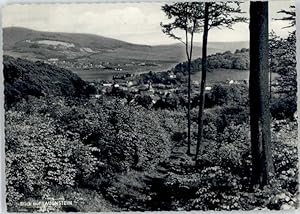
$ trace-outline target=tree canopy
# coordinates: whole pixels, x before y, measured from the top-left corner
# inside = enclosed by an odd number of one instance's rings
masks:
[[[291,10],[282,10],[278,11],[278,13],[286,15],[287,16],[285,16],[281,18],[276,20],[280,20],[289,21],[290,23],[290,25],[285,27],[286,28],[294,27],[296,24],[296,13],[295,9],[296,9],[294,5],[292,5],[288,8]]]

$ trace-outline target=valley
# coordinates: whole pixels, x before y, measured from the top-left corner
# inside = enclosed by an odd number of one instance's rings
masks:
[[[3,29],[4,49],[4,54],[17,58],[19,57],[33,61],[40,61],[68,69],[72,70],[85,80],[90,81],[104,79],[109,80],[113,75],[129,73],[131,74],[140,73],[162,71],[171,69],[180,62],[186,61],[185,51],[182,44],[160,45],[154,46],[134,44],[118,40],[95,35],[85,34],[50,32],[44,32],[16,27],[11,27]],[[247,48],[248,42],[213,42],[209,44],[208,53],[213,54],[228,51],[234,52],[236,49]],[[201,57],[201,44],[196,42],[194,50],[194,59]]]
[[[251,156],[249,98],[249,50],[241,42],[229,43],[212,43],[209,50],[206,86],[203,90],[205,100],[203,112],[203,153],[195,159],[199,119],[198,118],[202,70],[200,54],[201,45],[196,44],[195,54],[191,64],[192,81],[188,90],[188,75],[183,48],[177,44],[156,46],[137,45],[95,35],[41,32],[17,28],[6,28],[4,32],[4,59],[6,138],[6,158],[8,171],[7,178],[11,181],[8,185],[9,192],[7,197],[8,209],[12,212],[23,210],[27,212],[76,211],[84,212],[99,211],[136,211],[229,210],[282,209],[297,207],[298,186],[297,125],[295,118],[296,106],[294,89],[291,100],[281,93],[286,77],[280,66],[284,62],[279,56],[284,51],[292,52],[293,48],[286,48],[275,53],[271,70],[277,72],[272,74],[270,109],[271,118],[270,131],[272,138],[274,162],[276,180],[275,185],[252,191],[251,176],[252,171]],[[57,199],[62,198],[74,202],[71,206],[53,207],[24,208],[21,204],[43,200],[48,196]],[[187,153],[187,112],[190,112],[191,153]],[[288,71],[291,77],[289,84],[295,82],[294,67]],[[292,55],[290,65],[296,56]]]

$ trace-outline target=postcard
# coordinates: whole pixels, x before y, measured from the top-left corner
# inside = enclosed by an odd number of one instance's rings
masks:
[[[298,137],[296,49],[296,12],[294,0],[276,1],[249,1],[143,2],[49,4],[6,4],[2,10],[3,40],[3,65],[5,108],[5,146],[6,204],[8,212],[106,212],[129,211],[180,211],[289,210],[298,208]]]

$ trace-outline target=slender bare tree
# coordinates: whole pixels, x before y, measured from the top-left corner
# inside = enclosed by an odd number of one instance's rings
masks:
[[[195,158],[196,162],[199,154],[202,153],[203,145],[200,151],[200,148],[202,144],[203,132],[203,114],[205,103],[205,94],[206,76],[208,68],[207,67],[207,48],[208,34],[210,29],[215,28],[221,28],[223,27],[232,29],[232,27],[235,23],[248,21],[247,19],[240,15],[243,13],[240,7],[240,2],[205,2],[204,5],[204,12],[203,21],[204,25],[203,30],[202,55],[202,70],[201,85],[199,106],[198,121],[198,128],[197,145]]]
[[[185,46],[187,61],[188,83],[188,107],[187,105],[188,110],[187,114],[188,124],[188,138],[187,142],[188,146],[187,150],[187,154],[191,155],[191,118],[190,114],[191,108],[191,63],[193,55],[194,34],[198,32],[201,28],[200,24],[201,24],[202,19],[201,19],[203,12],[201,9],[203,3],[197,2],[180,2],[169,5],[167,4],[162,7],[162,9],[170,20],[172,20],[172,23],[165,24],[161,23],[161,25],[163,32],[172,38],[178,40],[184,44]],[[179,30],[184,31],[184,37],[176,36],[174,31]]]

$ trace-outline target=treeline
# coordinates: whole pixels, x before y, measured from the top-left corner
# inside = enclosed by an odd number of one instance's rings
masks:
[[[51,95],[58,96],[64,96],[68,97],[77,96],[88,96],[90,92],[92,92],[94,88],[89,84],[84,81],[74,73],[70,71],[56,66],[50,65],[40,61],[34,62],[19,58],[15,58],[8,56],[4,55],[4,73],[5,83],[4,81],[5,89],[4,91],[5,95],[5,103],[7,107],[16,103],[31,96],[38,97],[43,97]]]
[[[227,51],[223,53],[218,53],[208,56],[208,68],[211,69],[217,69],[221,68],[226,69],[247,70],[249,69],[249,49],[243,48],[241,49],[237,49],[233,54],[231,51]],[[191,62],[191,69],[194,73],[201,70],[201,58],[197,58]],[[178,72],[186,72],[187,62],[183,62],[175,66],[175,71]]]

